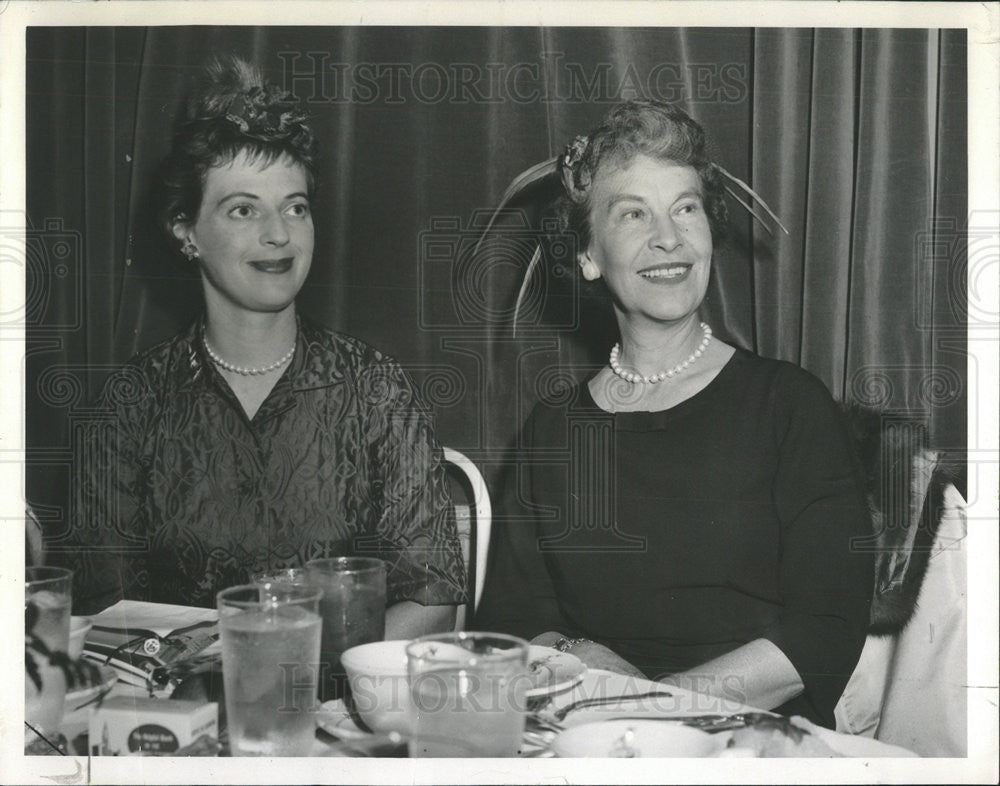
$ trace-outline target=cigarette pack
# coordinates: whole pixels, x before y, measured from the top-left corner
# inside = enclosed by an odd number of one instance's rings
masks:
[[[190,744],[203,734],[218,738],[218,705],[214,703],[122,696],[107,699],[91,713],[89,729],[89,744],[92,755],[130,756],[135,755],[168,755]]]

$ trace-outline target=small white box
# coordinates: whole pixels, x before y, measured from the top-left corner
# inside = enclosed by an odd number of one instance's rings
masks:
[[[89,730],[89,744],[91,755],[129,756],[134,755],[168,755],[190,744],[203,734],[218,738],[218,707],[216,703],[121,696],[105,699],[102,705],[91,712]]]

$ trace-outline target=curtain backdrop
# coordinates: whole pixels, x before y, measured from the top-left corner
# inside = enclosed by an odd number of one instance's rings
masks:
[[[71,513],[64,504],[75,430],[110,369],[184,327],[201,305],[197,275],[156,234],[147,197],[154,168],[169,146],[173,120],[198,68],[214,53],[232,52],[251,59],[306,101],[323,150],[313,270],[299,301],[302,311],[393,354],[406,366],[436,411],[439,439],[476,459],[492,483],[522,421],[539,396],[551,395],[603,365],[616,334],[607,304],[578,286],[570,243],[543,232],[550,189],[542,184],[512,206],[477,256],[471,252],[484,218],[516,173],[559,152],[621,99],[644,96],[678,102],[707,128],[718,162],[761,194],[789,230],[771,235],[732,202],[733,238],[717,251],[705,314],[718,336],[767,356],[791,360],[818,375],[838,398],[926,416],[934,445],[961,451],[966,441],[965,247],[966,203],[966,38],[964,30],[754,29],[157,27],[153,28],[31,28],[27,35],[28,304],[27,387],[28,498],[55,532]],[[533,282],[516,339],[511,332],[511,307],[536,239],[546,234],[546,271]]]

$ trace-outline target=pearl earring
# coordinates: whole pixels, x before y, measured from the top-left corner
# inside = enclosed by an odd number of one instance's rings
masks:
[[[582,259],[579,263],[581,273],[586,281],[591,281],[596,280],[599,276],[599,270],[594,262],[588,259]]]

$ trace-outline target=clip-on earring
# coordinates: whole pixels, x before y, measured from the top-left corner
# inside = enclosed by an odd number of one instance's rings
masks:
[[[188,241],[181,249],[182,253],[186,256],[189,261],[199,258],[199,254],[197,249],[192,242]]]
[[[588,259],[581,259],[578,263],[581,274],[585,280],[590,281],[596,280],[600,275],[600,270],[592,260]]]

